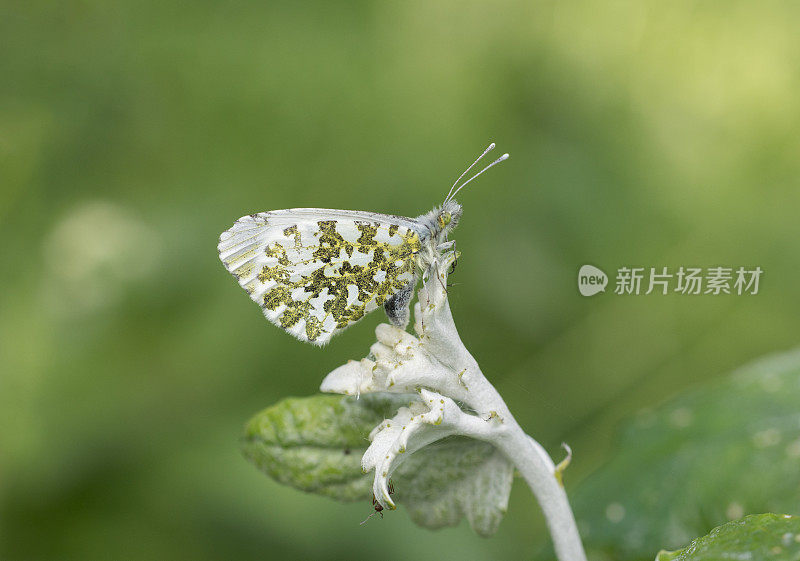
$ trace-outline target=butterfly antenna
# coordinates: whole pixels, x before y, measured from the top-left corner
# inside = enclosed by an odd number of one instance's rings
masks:
[[[448,193],[443,204],[447,202],[450,198],[451,194],[456,186],[467,173],[490,151],[495,148],[495,143],[491,143],[475,161],[462,173],[453,185]]]
[[[495,165],[504,161],[509,158],[509,154],[506,153],[484,168],[465,182],[458,187],[447,200],[454,198],[459,191],[464,187],[483,173]]]
[[[360,525],[363,525],[367,523],[372,517],[373,516],[379,512],[377,511],[373,511],[367,518],[360,523]]]

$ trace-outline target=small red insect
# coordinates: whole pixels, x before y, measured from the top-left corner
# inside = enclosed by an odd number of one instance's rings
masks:
[[[383,512],[384,508],[378,501],[373,493],[372,503],[374,510],[360,525],[364,525],[370,518],[376,514],[380,514],[381,518],[383,518]],[[388,483],[388,491],[390,496],[394,494],[394,489],[393,484],[390,479]]]

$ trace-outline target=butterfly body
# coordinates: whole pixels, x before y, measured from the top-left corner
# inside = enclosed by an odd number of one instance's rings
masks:
[[[421,271],[425,271],[444,251],[454,251],[452,242],[447,242],[448,234],[458,225],[463,207],[452,198],[467,184],[492,166],[508,158],[506,153],[455,189],[459,181],[495,144],[491,144],[454,184],[441,206],[415,218],[369,212],[313,208],[298,208],[265,212],[244,216],[220,236],[218,247],[219,256],[225,267],[261,308],[267,319],[301,340],[323,346],[334,335],[361,319],[368,313],[383,306],[391,322],[403,329],[408,324],[410,302]]]
[[[221,260],[255,302],[259,304],[267,318],[299,339],[319,345],[327,343],[332,336],[383,305],[391,322],[404,328],[408,321],[410,302],[420,271],[436,257],[437,250],[461,217],[461,205],[452,200],[430,212],[414,218],[366,212],[309,208],[279,210],[244,216],[220,236],[218,248]]]

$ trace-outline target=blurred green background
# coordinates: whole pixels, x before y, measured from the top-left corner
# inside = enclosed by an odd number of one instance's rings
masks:
[[[344,505],[282,487],[256,471],[239,455],[238,438],[249,416],[285,396],[313,394],[325,374],[345,361],[365,356],[382,313],[375,313],[322,350],[297,342],[268,324],[216,259],[217,235],[244,213],[301,206],[347,208],[416,216],[441,201],[456,176],[492,139],[513,157],[461,193],[465,213],[455,237],[462,252],[450,300],[463,339],[525,428],[559,458],[561,440],[571,443],[576,457],[565,478],[568,490],[605,460],[618,419],[767,352],[790,348],[798,342],[800,115],[799,4],[792,2],[281,2],[86,1],[4,2],[0,6],[0,375],[0,558],[5,560],[170,559],[506,559],[527,557],[548,539],[538,507],[520,480],[513,489],[508,515],[494,539],[479,539],[465,526],[431,533],[415,527],[401,510],[362,528],[370,504]],[[576,272],[586,262],[612,274],[619,266],[760,266],[765,272],[757,296],[579,296]]]

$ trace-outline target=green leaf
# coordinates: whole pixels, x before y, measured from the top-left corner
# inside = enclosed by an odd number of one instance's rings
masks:
[[[677,548],[713,527],[751,512],[800,512],[800,351],[765,358],[734,372],[729,378],[703,389],[680,396],[654,410],[641,413],[623,433],[618,452],[609,463],[582,483],[572,501],[582,534],[588,549],[616,560],[651,559],[658,547]]]
[[[730,522],[714,529],[707,535],[693,540],[686,548],[671,552],[663,551],[658,554],[656,561],[708,561],[731,560],[766,561],[800,561],[800,517],[768,513],[750,516]]]
[[[277,481],[304,491],[316,493],[344,501],[370,500],[372,477],[363,474],[360,467],[361,457],[367,445],[369,432],[385,418],[393,416],[398,407],[407,404],[409,397],[399,397],[389,394],[368,394],[357,400],[336,395],[317,395],[305,398],[287,398],[255,415],[246,426],[242,453],[265,473]]]
[[[397,500],[408,508],[412,520],[420,526],[432,529],[457,525],[462,517],[466,517],[472,529],[481,536],[488,537],[495,533],[507,509],[508,499],[513,481],[513,465],[491,444],[462,437],[454,437],[431,445],[414,454],[400,466],[393,477],[396,481],[395,488],[399,489]]]
[[[243,447],[243,454],[260,469],[279,482],[303,490],[345,501],[371,500],[373,474],[363,474],[360,465],[361,457],[369,443],[368,435],[383,419],[393,417],[398,408],[417,398],[411,395],[367,394],[358,399],[333,395],[317,395],[305,398],[287,398],[254,416],[246,426]],[[513,466],[491,444],[461,437],[454,437],[437,442],[410,456],[392,476],[395,500],[407,508],[412,519],[421,526],[433,529],[456,525],[465,516],[475,532],[486,537],[495,532],[506,509],[513,477]]]

